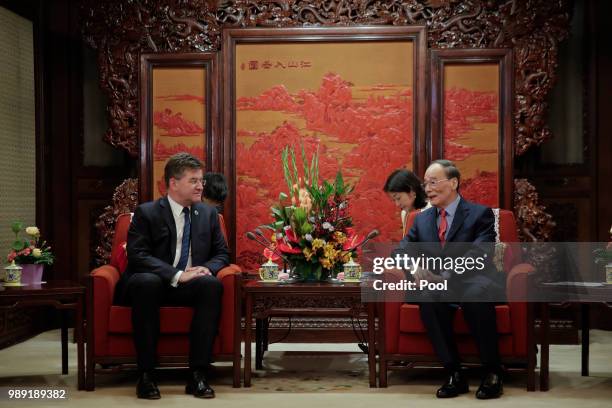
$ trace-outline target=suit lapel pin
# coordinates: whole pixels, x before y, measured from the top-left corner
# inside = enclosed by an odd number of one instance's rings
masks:
[[[197,210],[194,210],[194,215],[196,216],[200,215],[199,214]]]

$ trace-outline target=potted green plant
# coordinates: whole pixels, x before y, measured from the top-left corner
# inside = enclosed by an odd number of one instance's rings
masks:
[[[20,233],[24,228],[22,222],[16,221],[11,226],[12,230],[15,234],[15,240],[7,257],[8,264],[14,262],[22,267],[21,278],[22,283],[27,284],[41,283],[44,265],[52,265],[54,261],[54,256],[49,245],[45,241],[41,241],[40,230],[35,226],[30,226],[25,228],[26,238],[20,238]]]

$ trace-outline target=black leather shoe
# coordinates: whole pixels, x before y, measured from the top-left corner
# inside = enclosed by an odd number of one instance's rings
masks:
[[[503,393],[503,382],[502,378],[500,374],[493,372],[489,372],[483,379],[479,388],[476,393],[476,398],[481,399],[490,399],[499,398]]]
[[[160,399],[161,397],[159,390],[151,372],[144,372],[139,376],[136,389],[137,393],[137,397],[141,399],[148,399],[153,400]]]
[[[437,390],[436,394],[437,398],[452,398],[465,393],[469,392],[469,388],[467,380],[461,372],[462,371],[453,371],[449,376],[446,382]]]
[[[198,370],[197,370],[192,373],[192,378],[186,386],[185,391],[186,394],[191,394],[198,398],[205,398],[207,399],[215,397],[215,393],[208,383],[203,372]]]

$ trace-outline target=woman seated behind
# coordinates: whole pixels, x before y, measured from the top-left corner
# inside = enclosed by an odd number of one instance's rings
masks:
[[[224,202],[228,194],[228,186],[224,174],[209,172],[204,175],[204,183],[202,197],[203,202],[216,208],[219,214],[223,214]]]
[[[408,214],[412,211],[424,208],[429,205],[426,199],[426,194],[422,186],[422,182],[413,172],[406,169],[399,169],[392,172],[387,179],[383,189],[395,204],[401,209],[402,231],[403,236],[407,235],[406,225]]]

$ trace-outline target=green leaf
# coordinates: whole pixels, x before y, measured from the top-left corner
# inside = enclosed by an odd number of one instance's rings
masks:
[[[16,251],[19,251],[23,249],[27,246],[27,242],[21,240],[17,240],[15,241],[14,241],[11,248]]]
[[[313,184],[318,186],[319,172],[319,146],[318,144],[316,152],[314,154],[315,162],[314,169],[314,173],[312,177],[313,179]]]
[[[297,165],[295,161],[295,151],[292,146],[292,148],[289,152],[291,156],[291,165],[293,169],[293,185],[295,186],[293,189],[295,198],[297,199],[298,198],[300,193],[299,192],[300,185],[299,181],[300,177],[298,172],[297,169]]]
[[[301,225],[301,229],[302,235],[310,233],[313,229],[312,225],[308,222],[306,222]]]
[[[341,171],[339,170],[336,175],[335,185],[336,191],[339,194],[343,194],[344,190],[344,183]]]
[[[302,164],[303,164],[304,178],[305,186],[309,186],[310,184],[310,173],[307,160],[305,151],[304,146],[302,141],[300,141],[301,152]]]
[[[272,214],[278,218],[283,219],[284,217],[284,213],[281,208],[277,207],[278,206],[273,206],[269,209],[271,209]]]
[[[294,218],[297,225],[301,227],[301,225],[307,222],[307,216],[306,212],[304,208],[297,207],[294,211]]]
[[[291,219],[293,215],[293,212],[295,207],[289,206],[285,206],[284,209],[284,213],[285,217],[284,218],[287,222],[288,223]]]
[[[326,200],[327,201],[334,191],[334,186],[328,182],[326,180],[325,183],[325,189],[324,193]]]
[[[292,188],[291,173],[290,175],[288,160],[289,148],[287,145],[282,151],[281,158],[283,169],[283,171],[284,177],[288,187],[289,194],[292,195]]]
[[[13,232],[13,233],[18,234],[23,228],[23,223],[18,221],[14,222],[13,221],[11,228]]]
[[[315,180],[315,165],[316,153],[314,153],[312,157],[310,166],[309,173],[311,177],[311,186],[317,186],[318,182],[318,180]]]
[[[288,197],[286,193],[282,192],[280,192],[279,195],[279,201],[282,201],[287,199]]]
[[[322,272],[322,266],[321,264],[317,264],[314,274],[317,280],[321,280]]]

